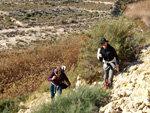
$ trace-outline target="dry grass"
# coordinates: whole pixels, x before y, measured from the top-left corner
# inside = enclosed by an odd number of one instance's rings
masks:
[[[135,19],[138,20],[136,19],[143,21],[145,25],[149,28],[150,28],[150,1],[148,0],[143,0],[145,1],[140,1],[136,3],[130,4],[127,6],[127,9],[125,15],[128,19]]]
[[[50,73],[53,68],[58,65],[62,65],[62,64],[67,66],[67,71],[69,70],[76,65],[78,57],[78,55],[80,47],[80,43],[81,38],[76,38],[71,41],[67,42],[64,44],[55,45],[44,47],[38,48],[35,50],[30,50],[14,51],[1,52],[0,55],[0,63],[1,61],[0,68],[0,99],[3,99],[9,97],[13,97],[32,92],[36,90],[41,84],[43,82],[46,80]]]

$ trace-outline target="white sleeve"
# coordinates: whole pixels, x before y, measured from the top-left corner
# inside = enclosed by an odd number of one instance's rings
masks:
[[[61,68],[65,71],[66,67],[64,64]]]
[[[101,48],[98,48],[97,55],[97,59],[100,60],[99,57]]]

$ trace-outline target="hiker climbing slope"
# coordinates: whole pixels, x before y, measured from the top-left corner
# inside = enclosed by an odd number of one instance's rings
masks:
[[[51,99],[53,99],[55,95],[57,89],[58,92],[58,96],[59,95],[62,93],[62,89],[67,89],[65,88],[70,87],[71,84],[66,75],[64,72],[64,70],[60,67],[56,67],[51,73],[48,78],[48,81],[51,81],[50,89],[51,95]],[[67,82],[67,85],[62,82],[65,81]]]
[[[103,46],[100,48],[98,48],[97,57],[102,63],[103,61],[103,67],[104,81],[104,85],[105,87],[112,86],[113,80],[113,74],[114,70],[120,71],[119,70],[119,59],[117,54],[114,48],[109,44],[108,45],[108,41],[104,38],[102,38],[100,42],[100,44]]]

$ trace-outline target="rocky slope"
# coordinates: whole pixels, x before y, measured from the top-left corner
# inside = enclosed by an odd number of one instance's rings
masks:
[[[139,56],[138,60],[132,63],[127,67],[125,68],[123,72],[118,75],[114,77],[114,86],[112,90],[112,93],[110,103],[105,106],[100,108],[99,113],[150,113],[150,68],[150,47],[147,47],[140,52],[142,52]],[[43,103],[51,102],[50,101],[50,93],[48,92],[44,92],[43,94],[34,94],[30,100],[25,103],[20,103],[20,106],[25,106],[26,109],[22,109],[17,113],[31,113],[31,111],[37,108]],[[78,87],[86,83],[84,82],[86,81],[81,80],[80,77],[77,77],[76,87]],[[96,85],[101,85],[104,83],[100,82],[98,83],[94,82],[92,86],[98,84]]]
[[[19,106],[23,106],[27,109],[21,109],[17,112],[20,113],[30,113],[39,108],[43,103],[47,103],[50,102],[50,92],[45,92],[41,94],[40,93],[36,93],[30,97],[28,101],[25,103],[21,102]]]
[[[112,95],[111,102],[105,106],[100,108],[99,113],[150,113],[150,47],[147,48],[142,50],[142,54],[139,57],[138,61],[135,62],[128,66],[123,73],[120,74],[114,78],[114,86],[112,90]]]

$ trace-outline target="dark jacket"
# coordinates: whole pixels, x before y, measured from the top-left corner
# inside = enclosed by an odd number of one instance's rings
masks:
[[[55,71],[52,71],[48,78],[48,81],[51,81],[53,84],[58,85],[62,84],[63,81],[66,81],[69,87],[71,84],[67,77],[65,73],[62,72],[60,76],[61,77],[55,77],[57,78],[55,80],[52,80],[53,75],[54,76],[56,76],[54,72]]]
[[[105,49],[102,47],[101,46],[100,54],[102,54],[102,57],[100,59],[101,63],[104,57],[104,60],[109,61],[113,60],[115,56],[116,58],[116,62],[118,66],[119,64],[119,59],[117,54],[115,50],[111,45],[107,44],[107,48]]]

